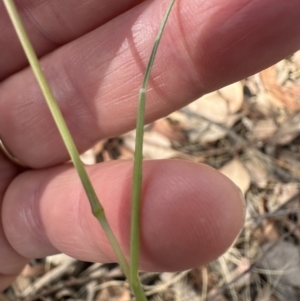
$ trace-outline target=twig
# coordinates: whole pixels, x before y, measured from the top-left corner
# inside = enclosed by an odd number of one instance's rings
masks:
[[[70,272],[70,268],[78,261],[76,259],[70,258],[69,261],[53,269],[47,273],[42,277],[38,278],[34,283],[21,293],[20,297],[23,298],[36,294],[46,286],[50,285],[51,283],[66,274]]]
[[[191,271],[189,270],[178,273],[175,277],[174,277],[168,281],[159,285],[153,286],[149,286],[145,285],[143,286],[146,291],[146,295],[149,296],[161,292],[165,290],[169,287],[177,282],[184,277]]]
[[[108,279],[112,278],[110,274],[111,273],[107,273],[107,270],[102,268],[95,272],[94,272],[90,275],[79,278],[72,278],[66,281],[61,281],[58,283],[52,286],[40,293],[26,298],[25,299],[21,298],[21,300],[26,301],[33,301],[41,299],[49,295],[54,294],[60,290],[67,287],[80,286],[82,286],[88,283],[93,280],[98,280],[102,278]]]

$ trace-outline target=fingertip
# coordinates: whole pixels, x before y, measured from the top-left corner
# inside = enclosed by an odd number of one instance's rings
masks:
[[[243,197],[240,191],[228,178],[209,166],[181,161],[163,161],[158,164],[151,162],[145,162],[146,175],[144,181],[144,195],[142,217],[142,246],[144,256],[141,260],[141,268],[146,270],[167,271],[182,270],[205,264],[217,258],[229,248],[241,230],[244,220],[244,204]]]

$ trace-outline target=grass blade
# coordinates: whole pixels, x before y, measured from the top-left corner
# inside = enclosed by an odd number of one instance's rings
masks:
[[[96,217],[106,234],[112,246],[120,264],[124,272],[138,301],[146,301],[147,299],[138,278],[139,252],[140,244],[140,203],[142,184],[142,157],[145,107],[146,95],[146,91],[151,71],[163,31],[175,0],[171,0],[158,32],[145,74],[142,87],[139,93],[139,98],[137,124],[136,146],[134,163],[133,182],[132,211],[130,257],[131,258],[130,267],[114,235],[105,215],[104,209],[99,201],[83,164],[81,160],[77,149],[63,117],[43,72],[41,66],[30,41],[13,0],[2,0],[7,10],[31,67],[37,80],[59,132],[77,171],[90,203],[93,215]]]
[[[172,8],[176,0],[171,0],[162,21],[157,35],[146,70],[142,86],[139,92],[138,113],[136,127],[136,136],[134,160],[133,178],[132,197],[131,226],[130,262],[130,280],[133,285],[138,281],[139,253],[140,253],[140,209],[141,203],[142,181],[143,138],[144,134],[144,119],[145,113],[146,91],[150,76],[154,61],[162,35]]]
[[[62,114],[54,98],[53,94],[45,77],[37,57],[21,20],[13,0],[3,0],[4,4],[6,8],[22,45],[40,87],[63,140],[80,178],[83,186],[88,197],[94,216],[97,218],[105,232],[116,254],[120,264],[122,266],[123,270],[127,277],[129,276],[129,266],[113,233],[106,218],[104,210],[97,197],[93,187],[85,169],[71,135],[68,129]]]

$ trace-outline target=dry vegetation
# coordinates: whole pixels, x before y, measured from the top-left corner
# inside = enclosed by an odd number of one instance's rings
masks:
[[[149,300],[180,301],[235,301],[240,300],[267,301],[300,300],[300,259],[299,255],[300,231],[300,154],[300,52],[297,53],[266,70],[247,79],[210,94],[165,118],[147,126],[144,151],[145,158],[177,158],[206,163],[218,169],[234,181],[244,193],[247,204],[247,215],[244,229],[232,248],[223,256],[209,265],[178,273],[141,274]],[[130,300],[130,292],[118,265],[80,262],[64,255],[59,255],[40,260],[34,260],[23,270],[22,274],[8,290],[0,297],[0,301],[9,300],[72,300],[121,301]],[[134,131],[121,137],[99,142],[95,147],[81,157],[88,163],[92,163],[117,159],[129,159],[133,158]]]

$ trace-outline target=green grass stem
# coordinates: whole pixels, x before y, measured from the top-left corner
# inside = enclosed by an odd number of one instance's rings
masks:
[[[61,112],[59,108],[48,83],[42,70],[41,66],[21,20],[13,0],[3,0],[10,17],[26,55],[36,78],[44,96],[51,113],[70,156],[77,171],[91,205],[92,212],[98,220],[103,228],[116,254],[125,274],[129,275],[129,266],[113,233],[109,225],[103,208],[98,199],[94,189],[85,169],[84,165],[81,160],[77,149]]]
[[[138,278],[139,257],[140,247],[140,204],[142,185],[142,158],[143,144],[146,91],[154,61],[161,38],[164,29],[175,0],[171,0],[168,7],[158,32],[146,70],[142,86],[139,92],[139,100],[138,107],[136,143],[134,161],[133,182],[132,205],[131,235],[130,250],[130,267],[114,235],[105,215],[104,209],[99,201],[85,168],[81,160],[77,149],[65,121],[43,72],[40,64],[20,17],[13,0],[3,0],[5,6],[7,10],[31,67],[43,94],[47,104],[61,136],[79,176],[91,206],[92,212],[102,226],[124,272],[129,282],[133,292],[138,301],[146,301],[147,299]]]
[[[145,73],[142,86],[139,92],[139,96],[136,127],[136,136],[134,160],[132,194],[131,228],[130,259],[130,281],[134,284],[138,279],[139,258],[140,252],[140,211],[141,203],[142,181],[142,174],[143,144],[145,111],[146,95],[146,91],[150,76],[154,61],[162,35],[172,8],[176,0],[171,0],[162,21],[157,35],[155,41]]]
[[[7,10],[26,55],[36,78],[41,89],[54,120],[79,176],[91,206],[92,212],[99,222],[104,230],[109,241],[128,280],[130,280],[130,269],[127,261],[116,239],[108,222],[103,208],[98,199],[94,189],[81,160],[77,149],[60,110],[42,70],[41,66],[25,29],[16,7],[13,0],[3,0],[5,6]],[[138,300],[147,300],[140,283],[140,282],[132,287],[133,292]]]

